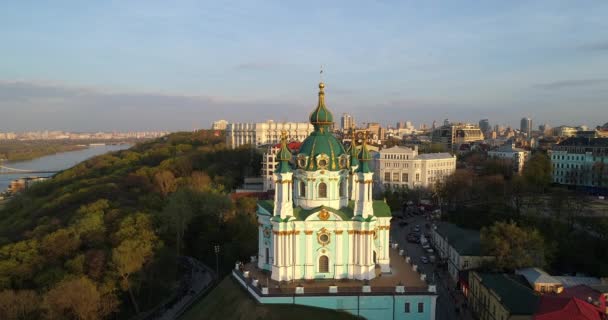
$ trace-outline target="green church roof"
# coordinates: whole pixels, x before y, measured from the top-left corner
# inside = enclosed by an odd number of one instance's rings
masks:
[[[358,158],[360,164],[358,168],[357,167],[357,172],[367,173],[372,172],[369,166],[369,162],[370,162],[372,158],[371,155],[368,150],[366,145],[366,141],[367,137],[365,137],[359,153]]]
[[[282,173],[291,172],[292,170],[290,163],[292,156],[291,152],[287,146],[287,136],[285,132],[282,132],[282,136],[281,147],[277,154],[276,158],[279,163],[275,171],[278,173]]]
[[[325,85],[322,81],[319,85],[319,98],[317,108],[311,113],[309,118],[311,123],[316,126],[328,126],[333,124],[333,116],[331,112],[327,109],[325,105],[324,94],[324,89]]]
[[[333,117],[330,111],[326,108],[324,100],[324,83],[319,83],[319,99],[317,107],[310,115],[310,121],[314,126],[314,131],[305,139],[300,148],[300,154],[308,155],[308,161],[303,168],[308,171],[314,171],[322,169],[333,171],[340,171],[340,164],[339,157],[346,153],[343,145],[335,138],[331,132],[330,127],[333,123]],[[317,163],[317,156],[324,153],[328,158],[327,164],[326,168],[318,168]]]

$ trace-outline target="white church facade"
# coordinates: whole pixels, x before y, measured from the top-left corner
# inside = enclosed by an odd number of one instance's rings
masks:
[[[309,117],[314,129],[304,141],[297,155],[293,155],[287,147],[286,134],[282,139],[282,146],[277,155],[278,165],[274,173],[275,199],[258,201],[259,245],[257,264],[259,268],[270,272],[272,280],[283,281],[302,279],[347,279],[368,280],[391,271],[389,253],[389,239],[391,212],[385,201],[372,200],[373,174],[370,165],[372,158],[363,139],[363,144],[357,148],[355,141],[348,150],[332,135],[333,116],[325,105],[324,83],[320,83],[318,105]]]

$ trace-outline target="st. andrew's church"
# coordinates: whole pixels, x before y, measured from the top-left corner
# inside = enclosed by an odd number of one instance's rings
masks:
[[[318,105],[309,118],[314,130],[303,142],[297,155],[293,156],[287,145],[286,136],[282,137],[282,144],[276,158],[278,163],[274,174],[275,192],[274,201],[264,200],[258,203],[259,240],[258,267],[271,272],[271,279],[279,281],[286,281],[298,279],[372,279],[380,273],[390,272],[389,237],[391,213],[387,203],[372,200],[373,173],[370,167],[372,159],[364,138],[358,147],[354,138],[348,151],[332,134],[333,116],[325,104],[324,83],[319,83]]]

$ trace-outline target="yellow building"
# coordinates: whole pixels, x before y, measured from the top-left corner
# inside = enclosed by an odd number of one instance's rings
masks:
[[[514,275],[474,272],[469,272],[469,290],[468,301],[470,309],[477,319],[484,320],[518,320],[533,319],[533,316],[537,309],[541,297],[531,289],[517,279],[518,276]]]

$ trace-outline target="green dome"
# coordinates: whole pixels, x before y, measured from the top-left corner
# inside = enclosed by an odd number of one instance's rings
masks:
[[[333,116],[331,112],[326,108],[324,98],[324,89],[325,85],[322,81],[319,85],[319,99],[318,104],[316,108],[310,115],[309,119],[311,124],[318,126],[328,126],[333,124]]]
[[[304,155],[308,157],[308,161],[305,163],[298,157],[298,165],[303,169],[309,171],[314,171],[323,169],[331,171],[338,171],[346,167],[343,164],[341,169],[340,160],[340,156],[346,154],[344,147],[333,135],[333,134],[324,130],[314,130],[304,141],[300,149],[299,156]],[[324,167],[319,167],[317,161],[317,156],[323,154],[327,156],[327,165]]]

